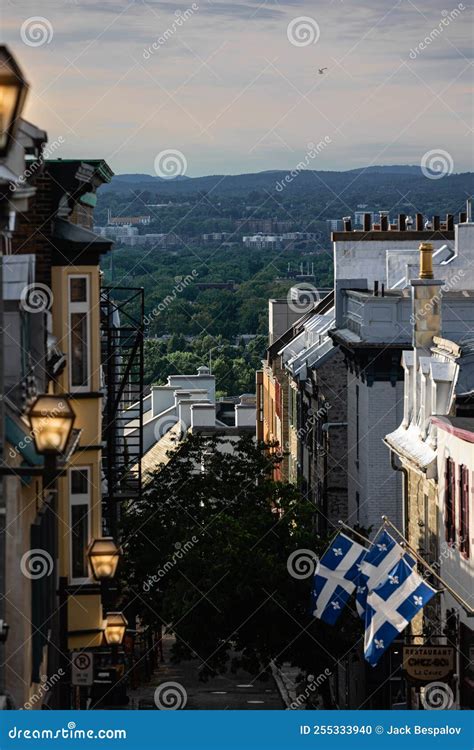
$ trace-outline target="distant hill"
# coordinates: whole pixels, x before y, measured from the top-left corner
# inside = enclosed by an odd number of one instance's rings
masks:
[[[95,218],[98,225],[105,222],[109,208],[115,216],[150,213],[152,220],[149,232],[170,232],[178,225],[180,233],[191,236],[209,232],[234,230],[235,219],[245,216],[260,218],[275,217],[281,220],[291,220],[295,229],[311,225],[314,230],[327,231],[325,220],[336,219],[355,212],[362,203],[369,210],[388,210],[393,217],[402,212],[409,215],[419,212],[426,216],[454,214],[464,210],[466,198],[474,193],[473,173],[452,174],[431,179],[423,174],[419,165],[393,165],[343,171],[318,171],[306,170],[296,173],[281,170],[235,175],[209,175],[204,177],[167,179],[139,173],[118,175],[111,182],[100,189]],[[169,209],[153,208],[153,204],[169,204]]]
[[[304,192],[348,194],[352,196],[354,192],[365,202],[371,202],[376,198],[379,205],[384,188],[391,192],[395,189],[403,190],[403,195],[411,188],[416,191],[428,192],[435,196],[446,193],[447,189],[465,190],[468,195],[473,189],[473,173],[455,174],[438,179],[428,179],[422,172],[420,166],[410,165],[394,165],[392,166],[372,166],[365,168],[342,171],[321,171],[305,170],[300,172],[289,182],[284,182],[291,171],[278,170],[236,175],[212,175],[192,178],[184,177],[169,179],[143,174],[124,174],[114,176],[110,184],[102,187],[101,192],[105,193],[128,194],[134,190],[147,191],[159,194],[162,198],[205,191],[212,191],[224,195],[242,196],[254,190],[261,190],[271,193],[290,195]]]

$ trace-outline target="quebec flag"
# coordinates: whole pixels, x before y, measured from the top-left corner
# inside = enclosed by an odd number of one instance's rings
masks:
[[[437,591],[424,581],[420,575],[402,558],[398,562],[375,588],[369,592],[366,601],[364,646],[365,658],[372,666],[376,665],[381,657],[393,641],[405,628],[413,618],[437,592]]]
[[[348,600],[355,588],[355,583],[360,571],[360,565],[367,552],[366,548],[352,540],[343,533],[339,533],[320,559],[315,572],[312,596],[312,603],[313,615],[329,624],[335,624]]]
[[[359,614],[363,620],[365,616],[366,604],[368,593],[378,585],[386,576],[400,559],[404,559],[407,564],[411,567],[415,567],[415,561],[395,540],[386,530],[382,530],[375,539],[372,546],[365,556],[361,566],[360,573],[357,579],[356,598],[356,607]]]

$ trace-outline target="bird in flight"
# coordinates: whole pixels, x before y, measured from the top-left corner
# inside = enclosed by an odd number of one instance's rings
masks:
[[[328,68],[326,67],[322,67],[324,68],[319,68],[318,71],[321,76]]]

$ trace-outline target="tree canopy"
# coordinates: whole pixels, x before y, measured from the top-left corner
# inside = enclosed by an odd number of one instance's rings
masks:
[[[278,457],[272,457],[249,437],[240,438],[232,453],[223,452],[225,438],[194,436],[188,438],[173,455],[169,463],[153,473],[142,501],[129,506],[123,519],[123,536],[126,559],[126,595],[132,610],[153,627],[164,622],[176,637],[175,658],[198,658],[202,678],[230,667],[242,666],[255,675],[269,674],[270,662],[289,661],[306,673],[321,674],[326,668],[332,671],[335,660],[354,644],[358,625],[355,618],[347,613],[335,640],[333,630],[310,614],[311,568],[306,578],[300,575],[311,562],[309,553],[321,554],[328,540],[316,537],[314,530],[315,506],[308,500],[302,499],[296,487],[269,479],[269,470]],[[294,558],[301,554],[300,566]]]

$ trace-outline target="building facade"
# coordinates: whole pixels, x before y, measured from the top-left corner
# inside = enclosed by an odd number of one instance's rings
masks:
[[[402,362],[404,373],[404,407],[403,420],[396,430],[386,435],[385,442],[395,460],[391,463],[403,478],[403,533],[411,547],[439,578],[430,575],[435,586],[445,581],[458,598],[446,588],[412,620],[404,638],[410,646],[452,649],[453,672],[445,678],[452,704],[459,708],[473,705],[469,651],[472,647],[474,605],[472,564],[470,557],[472,530],[469,510],[472,505],[472,485],[474,409],[474,339],[465,336],[461,345],[441,337],[442,321],[449,304],[449,297],[440,297],[442,282],[434,279],[431,260],[432,248],[428,245],[421,245],[420,278],[412,281],[412,306],[413,350],[403,351]],[[416,707],[422,702],[424,684],[408,681],[407,696],[409,705]]]

